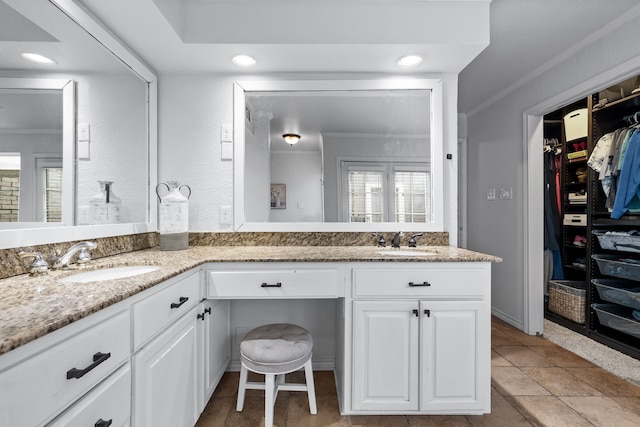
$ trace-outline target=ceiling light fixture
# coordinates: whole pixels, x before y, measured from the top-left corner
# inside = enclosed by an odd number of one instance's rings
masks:
[[[252,57],[247,55],[237,55],[232,58],[232,62],[236,65],[242,67],[250,67],[256,64],[256,60]]]
[[[288,133],[287,134],[283,134],[282,136],[286,143],[292,145],[296,144],[299,140],[300,139],[300,135],[296,134]]]
[[[39,63],[46,64],[56,64],[56,61],[42,55],[36,53],[32,53],[26,52],[21,54],[22,57],[28,60]]]
[[[423,60],[421,56],[417,55],[407,55],[401,57],[396,60],[396,64],[401,67],[404,68],[409,68],[414,67],[420,64]]]

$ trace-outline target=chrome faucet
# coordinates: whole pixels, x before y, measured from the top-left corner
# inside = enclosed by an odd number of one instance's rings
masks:
[[[417,242],[416,238],[423,236],[423,233],[412,234],[408,242],[410,248],[411,247],[417,247]]]
[[[97,247],[97,242],[83,241],[75,244],[68,248],[64,254],[53,261],[52,268],[57,269],[61,268],[68,267],[74,255],[78,252],[77,263],[82,264],[90,261],[91,257],[88,251]]]
[[[400,248],[400,245],[401,237],[403,234],[403,232],[399,231],[394,236],[392,240],[392,247],[395,248]]]

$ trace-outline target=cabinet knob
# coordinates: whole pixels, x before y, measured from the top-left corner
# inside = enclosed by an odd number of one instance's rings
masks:
[[[424,314],[428,317],[430,317],[430,310],[426,309],[424,310]]]
[[[201,313],[198,313],[197,315],[197,319],[203,320],[204,322],[205,318],[205,312]]]
[[[417,309],[413,309],[412,312],[416,317],[419,317],[419,310]]]

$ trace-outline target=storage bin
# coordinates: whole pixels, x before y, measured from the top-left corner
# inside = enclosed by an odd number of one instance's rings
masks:
[[[549,282],[549,290],[548,309],[552,312],[580,324],[585,324],[586,298],[586,286],[585,282],[579,281],[555,281],[553,280]]]
[[[640,311],[640,284],[636,282],[632,282],[616,279],[592,279],[592,283],[596,286],[599,295],[601,299],[635,309]]]
[[[599,269],[602,274],[609,276],[628,279],[638,281],[640,281],[640,261],[638,260],[620,258],[619,256],[613,255],[598,254],[596,255],[592,255],[592,259],[596,261]]]
[[[588,129],[588,121],[587,123],[588,112],[587,108],[583,108],[571,112],[564,116],[563,120],[565,129],[565,139],[567,142],[578,139],[587,137]]]
[[[634,319],[632,314],[633,310],[616,304],[593,304],[592,307],[596,313],[600,324],[633,336],[640,339],[640,323]]]
[[[629,234],[629,232],[616,232],[613,235],[611,231],[602,230],[593,230],[591,234],[597,236],[600,245],[603,249],[629,252],[640,253],[640,234],[637,235]]]
[[[574,226],[586,226],[587,224],[587,218],[586,214],[565,214],[563,220],[563,225]]]

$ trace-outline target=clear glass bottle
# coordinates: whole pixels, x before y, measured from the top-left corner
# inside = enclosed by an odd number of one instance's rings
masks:
[[[89,218],[90,224],[100,224],[119,223],[121,220],[121,199],[114,194],[112,190],[113,181],[98,181],[100,188],[100,192],[89,198]]]
[[[188,199],[191,194],[191,188],[187,185],[182,185],[177,181],[169,181],[157,185],[156,192],[160,201],[159,208],[159,218],[160,250],[168,251],[175,250],[182,250],[188,248]],[[160,197],[160,191],[162,187],[166,187],[169,192]],[[187,194],[183,194],[184,190]]]

